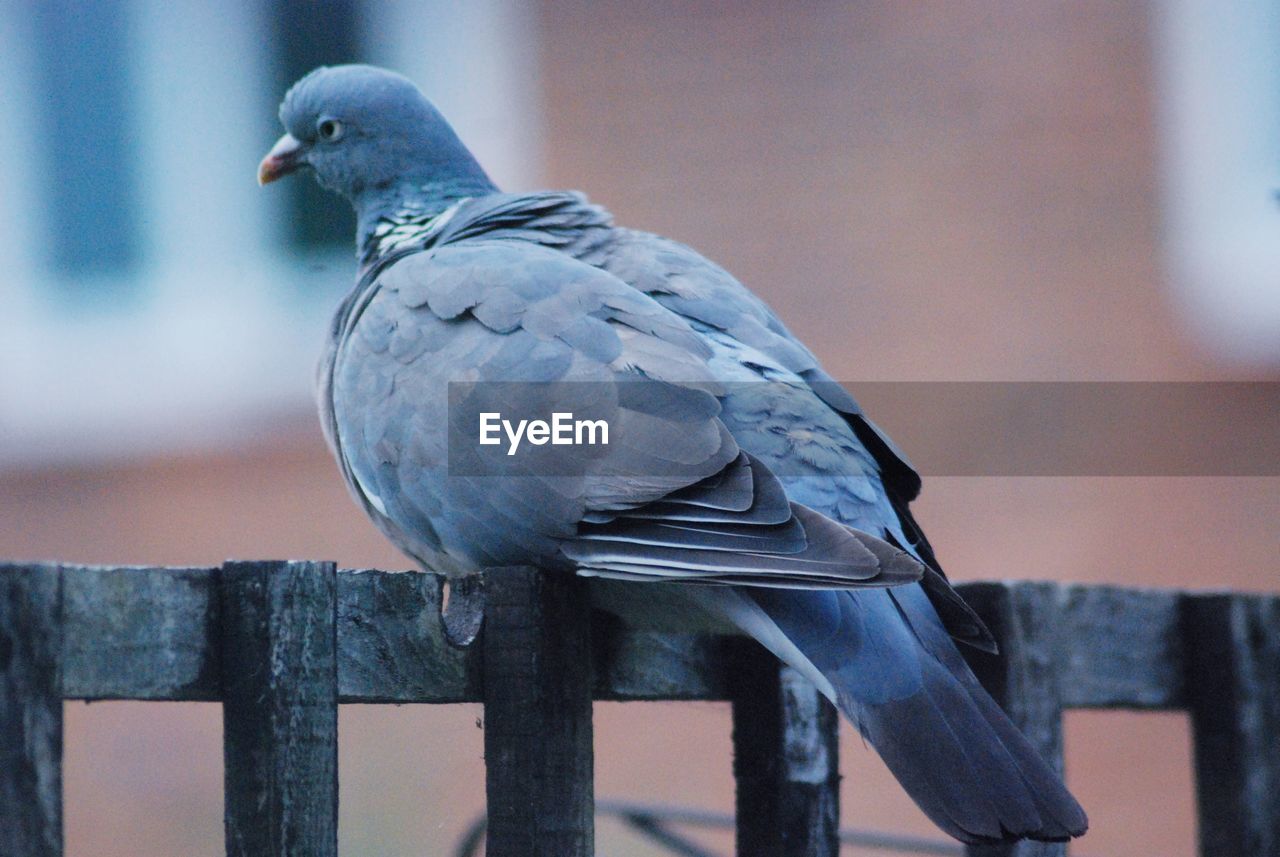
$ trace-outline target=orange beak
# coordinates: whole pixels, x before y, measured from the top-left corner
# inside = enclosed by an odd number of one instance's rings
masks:
[[[295,171],[304,164],[303,156],[304,148],[303,144],[287,132],[280,138],[261,162],[258,169],[258,181],[260,185],[265,185]]]

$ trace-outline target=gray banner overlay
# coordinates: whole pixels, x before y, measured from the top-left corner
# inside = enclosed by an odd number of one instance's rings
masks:
[[[1280,382],[849,382],[841,385],[855,396],[864,413],[889,435],[923,476],[1280,476]],[[770,424],[773,451],[788,428],[804,434],[820,416],[807,418],[806,407],[788,408],[797,401],[812,407],[808,394],[774,382],[689,386],[650,397],[643,389],[652,382],[638,381],[620,385],[584,382],[536,383],[488,382],[450,384],[449,471],[456,475],[575,475],[592,471],[610,456],[610,445],[645,446],[667,431],[673,439],[697,430],[724,401],[725,414],[759,413]],[[643,410],[660,401],[654,422],[619,420],[619,408]],[[770,464],[780,476],[813,474],[797,456],[794,466]],[[501,415],[487,418],[489,445],[480,445],[481,413]],[[645,439],[627,437],[626,425],[644,426]],[[548,432],[528,434],[534,420],[548,422]],[[609,423],[608,444],[602,444],[598,421]],[[520,419],[530,421],[511,454]],[[622,474],[645,477],[644,466],[635,465]],[[851,456],[847,471],[856,476],[859,462]],[[559,412],[558,444],[553,424]]]

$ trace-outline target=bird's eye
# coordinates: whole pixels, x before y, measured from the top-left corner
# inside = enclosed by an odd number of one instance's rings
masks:
[[[333,119],[322,119],[317,126],[317,130],[320,138],[325,141],[330,142],[336,141],[342,137],[344,129],[342,123]]]

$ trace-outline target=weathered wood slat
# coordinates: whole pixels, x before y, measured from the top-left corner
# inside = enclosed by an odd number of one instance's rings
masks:
[[[61,857],[63,850],[62,809],[62,700],[59,687],[61,573],[55,565],[0,565],[0,848],[7,857]]]
[[[128,568],[68,568],[63,614],[64,637],[63,696],[65,698],[219,700],[216,569]],[[480,702],[478,650],[450,646],[439,613],[441,578],[424,572],[343,571],[338,574],[338,641],[340,701],[347,702],[438,703]],[[1062,703],[1068,707],[1180,708],[1184,705],[1178,593],[1103,587],[1057,587]],[[608,622],[597,643],[596,698],[614,700],[728,699],[720,642],[707,636],[626,630]],[[960,592],[979,591],[994,584],[961,584]],[[1049,584],[995,583],[1013,589]]]
[[[1057,627],[1056,635],[1061,647],[1059,687],[1062,705],[1071,708],[1175,709],[1183,707],[1183,658],[1179,621],[1179,594],[1172,591],[1072,585],[1056,587],[1056,614],[1047,618]],[[1029,584],[1009,583],[1016,590]]]
[[[486,613],[481,639],[484,661],[486,791],[488,818],[486,854],[490,857],[590,857],[594,847],[591,638],[589,600],[584,582],[570,577],[546,574],[529,567],[488,569],[485,585]]]
[[[1280,854],[1280,598],[1244,595],[1190,594],[1183,599],[1184,635],[1189,673],[1187,680],[1193,729],[1201,854],[1252,857]]]
[[[597,671],[595,695],[597,699],[615,701],[642,700],[728,700],[729,694],[724,641],[718,637],[696,634],[629,630],[608,614],[598,614],[593,626],[601,630],[596,636],[595,661]]]
[[[62,696],[67,699],[220,700],[217,569],[76,567],[68,570],[69,588],[64,611],[66,665],[62,677]],[[480,649],[449,645],[439,613],[442,577],[429,572],[340,571],[337,575],[339,693],[341,702],[434,703],[480,702]],[[596,688],[597,698],[615,700],[728,699],[718,640],[694,634],[669,635],[620,629],[604,637]]]
[[[1027,583],[1012,585],[997,583],[982,583],[966,586],[964,595],[986,622],[999,643],[1001,652],[998,656],[972,651],[965,652],[979,679],[1045,760],[1062,774],[1062,708],[1058,669],[1064,640],[1058,620],[1057,586],[1045,583]],[[1023,841],[1014,845],[970,846],[965,852],[973,857],[1066,857],[1066,844]]]
[[[436,703],[475,702],[480,700],[480,648],[461,649],[448,643],[440,613],[443,594],[441,576],[415,572],[393,573],[364,570],[338,573],[338,678],[340,702],[417,702]]]
[[[221,594],[225,779],[225,837],[228,857],[337,857],[337,731],[336,584],[333,563],[250,562],[225,564],[221,571]]]
[[[219,698],[217,638],[219,624],[215,569],[203,568],[67,567],[64,572],[63,619],[64,629],[62,694],[69,698],[196,700],[212,701]]]
[[[737,833],[736,848],[737,857],[836,857],[839,853],[838,719],[835,709],[797,672],[783,665],[753,641],[733,639],[731,677]]]

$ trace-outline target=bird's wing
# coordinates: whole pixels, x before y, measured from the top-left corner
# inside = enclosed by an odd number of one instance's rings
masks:
[[[805,380],[825,404],[842,415],[874,459],[887,489],[910,501],[918,496],[922,480],[903,452],[863,412],[856,400],[824,371],[811,351],[799,341],[765,303],[748,290],[731,274],[685,245],[659,236],[631,230],[614,230],[616,238],[591,250],[587,262],[601,266],[681,316],[702,325],[725,332],[739,342],[754,348]]]
[[[919,578],[919,563],[880,539],[856,533],[790,501],[769,469],[742,453],[722,421],[708,343],[678,316],[606,273],[558,252],[523,241],[468,239],[403,257],[380,273],[335,349],[331,400],[335,440],[353,489],[392,537],[413,555],[431,564],[440,553],[478,565],[558,560],[584,574],[654,580],[801,587],[881,585]],[[528,458],[485,458],[465,458],[478,451],[476,415],[485,412],[545,417],[567,410],[609,423],[610,443],[597,447],[539,445]]]
[[[921,585],[953,637],[988,652],[996,649],[993,636],[973,610],[954,591],[909,506],[921,490],[921,478],[905,454],[868,418],[852,395],[826,373],[814,355],[786,327],[771,309],[728,272],[681,243],[639,231],[614,230],[614,238],[587,251],[584,260],[604,268],[703,330],[753,350],[802,381],[825,408],[836,414],[855,436],[841,446],[842,463],[834,475],[845,477],[864,475],[867,479],[844,478],[829,481],[819,489],[832,496],[830,506],[849,513],[835,516],[844,521],[857,520],[862,528],[902,544],[925,564]],[[882,532],[862,522],[877,515],[881,501],[893,511]],[[840,490],[851,484],[860,490]]]

